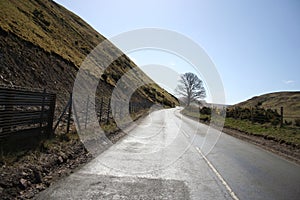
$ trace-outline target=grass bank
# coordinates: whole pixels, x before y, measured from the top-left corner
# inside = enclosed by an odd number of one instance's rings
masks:
[[[227,128],[237,130],[245,134],[263,137],[264,139],[273,140],[279,143],[284,143],[288,145],[291,145],[295,147],[300,147],[300,129],[295,127],[285,126],[281,127],[277,126],[274,126],[269,123],[261,124],[257,123],[253,123],[250,121],[231,118],[225,118],[225,122],[224,127]],[[209,123],[211,119],[211,115],[200,114],[198,109],[184,109],[180,112],[187,116],[201,121],[202,122]]]

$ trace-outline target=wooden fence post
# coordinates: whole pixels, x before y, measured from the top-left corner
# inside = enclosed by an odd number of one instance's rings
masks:
[[[115,112],[112,113],[115,118],[117,115],[117,108],[118,110],[116,103],[112,106],[114,107],[113,111]]]
[[[131,113],[133,114],[135,111],[135,105],[133,101],[131,104]]]
[[[102,113],[103,105],[103,97],[101,98],[100,109],[99,118],[99,122],[103,121],[102,120],[102,115],[103,111]]]
[[[131,114],[131,109],[132,105],[131,107],[131,102],[129,102],[129,114]]]
[[[280,107],[280,127],[283,127],[283,107]]]
[[[254,112],[253,114],[254,110],[252,106],[251,108],[251,112],[250,110],[251,114],[251,122],[253,125],[254,121]]]
[[[110,108],[110,100],[109,100],[107,108],[107,117],[106,124],[110,123],[109,122],[109,118]]]
[[[46,93],[46,89],[44,89],[43,92],[42,103],[41,107],[40,122],[40,129],[42,129],[43,123],[43,119],[44,111],[45,103]]]
[[[56,94],[52,94],[50,98],[51,98],[51,102],[49,106],[49,111],[48,124],[47,122],[48,128],[47,128],[48,130],[48,134],[49,132],[51,136],[54,135],[53,125],[54,119],[55,110],[56,102]]]
[[[77,113],[75,101],[73,103],[73,99],[71,99],[72,101],[72,105],[74,113],[75,119],[76,122],[79,130],[78,129],[79,134],[81,132],[81,128],[79,119]]]
[[[68,118],[67,129],[67,133],[69,133],[70,127],[71,116],[72,110],[72,101],[73,103],[72,93],[70,93],[69,104]]]
[[[85,128],[86,130],[88,119],[88,112],[89,100],[89,96],[88,94],[86,106],[85,120]]]
[[[235,111],[234,114],[235,112],[234,118],[237,119],[238,117],[238,111],[237,107],[235,107]]]

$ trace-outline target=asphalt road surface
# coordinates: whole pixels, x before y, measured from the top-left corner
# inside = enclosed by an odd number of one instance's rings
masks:
[[[37,199],[146,199],[185,199],[267,199],[300,199],[300,166],[295,164],[253,145],[229,136],[203,124],[197,122],[183,116],[179,112],[179,108],[173,109],[161,110],[153,112],[148,116],[138,122],[137,126],[130,127],[126,130],[129,134],[72,175],[57,182],[39,195]]]

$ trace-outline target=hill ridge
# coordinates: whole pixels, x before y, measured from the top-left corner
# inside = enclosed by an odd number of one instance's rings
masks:
[[[285,118],[293,119],[296,118],[300,118],[300,91],[280,91],[278,92],[273,92],[256,96],[253,97],[247,100],[234,105],[233,106],[233,107],[237,106],[244,107],[253,107],[258,106],[267,109],[276,109],[279,111],[281,106],[282,108],[283,106]]]

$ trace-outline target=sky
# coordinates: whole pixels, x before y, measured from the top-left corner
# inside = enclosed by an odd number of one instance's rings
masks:
[[[222,80],[226,98],[226,104],[234,104],[264,93],[280,91],[300,91],[300,1],[296,0],[213,0],[206,1],[198,0],[153,0],[149,1],[135,0],[111,0],[107,1],[91,0],[54,0],[81,17],[100,33],[108,39],[118,34],[136,29],[153,27],[175,31],[191,39],[203,48],[214,64]],[[128,55],[139,65],[149,64],[149,59],[153,57],[153,63],[172,66],[179,73],[190,72],[191,66],[169,55],[165,55],[164,59],[155,52],[148,51],[148,53],[139,52]]]

